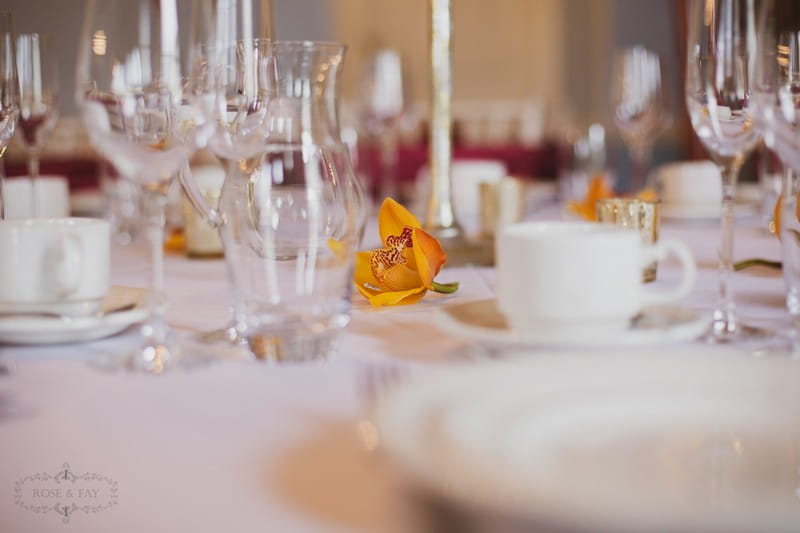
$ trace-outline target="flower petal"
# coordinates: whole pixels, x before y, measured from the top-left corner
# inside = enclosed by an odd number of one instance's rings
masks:
[[[596,175],[590,181],[585,199],[581,202],[570,202],[568,209],[572,212],[585,219],[591,221],[596,221],[596,202],[601,199],[609,198],[613,196],[613,191],[608,185],[601,175]]]
[[[353,279],[355,284],[358,286],[370,285],[376,287],[381,287],[378,281],[373,275],[371,267],[371,260],[372,252],[365,251],[355,253],[354,275]]]
[[[417,218],[404,207],[393,199],[387,197],[383,202],[379,212],[378,222],[381,241],[385,244],[388,236],[392,235],[399,236],[406,226],[413,228],[422,226]]]
[[[398,305],[403,305],[415,303],[424,297],[426,290],[423,286],[404,291],[378,291],[357,285],[357,289],[365,296],[374,307]]]
[[[349,251],[344,241],[336,240],[338,239],[328,238],[327,243],[328,248],[332,251],[335,257],[340,260],[345,260]]]
[[[446,262],[447,257],[438,240],[420,228],[414,228],[412,235],[413,249],[415,257],[415,266],[422,284],[428,289],[433,290],[433,280]]]
[[[409,268],[404,264],[399,264],[386,269],[377,277],[378,283],[377,287],[390,291],[403,291],[424,286],[418,272]]]
[[[416,288],[423,287],[419,274],[405,264],[389,265],[379,265],[382,267],[377,274],[372,268],[375,255],[381,253],[382,249],[369,252],[359,252],[355,254],[354,283],[358,286],[371,286],[387,291],[403,291]]]

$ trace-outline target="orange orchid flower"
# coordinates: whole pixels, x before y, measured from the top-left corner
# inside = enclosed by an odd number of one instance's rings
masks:
[[[355,261],[354,282],[357,288],[375,307],[414,303],[420,300],[428,290],[443,293],[451,293],[457,291],[458,283],[441,284],[434,281],[447,259],[446,255],[438,240],[424,231],[416,217],[393,199],[385,198],[379,213],[379,230],[383,247],[372,251],[356,253]]]
[[[585,200],[578,202],[572,202],[568,205],[568,209],[573,213],[589,221],[596,221],[596,204],[598,200],[609,198],[613,197],[613,191],[603,178],[602,176],[595,176],[590,180]]]
[[[579,202],[575,201],[568,204],[569,211],[589,221],[597,222],[596,209],[596,205],[597,201],[614,197],[613,189],[609,186],[602,175],[596,175],[590,180],[586,196],[584,200]],[[655,191],[649,187],[640,191],[633,196],[638,199],[646,201],[657,201],[657,195]]]

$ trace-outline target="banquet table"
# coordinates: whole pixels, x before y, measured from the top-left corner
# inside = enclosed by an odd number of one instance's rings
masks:
[[[337,356],[325,362],[306,364],[271,364],[245,360],[234,350],[221,350],[213,363],[155,376],[100,370],[91,362],[104,355],[120,353],[136,345],[138,334],[135,328],[112,338],[79,344],[34,347],[0,346],[0,357],[13,361],[14,374],[0,377],[0,532],[140,532],[144,531],[381,532],[423,531],[423,517],[417,512],[408,480],[379,453],[366,451],[356,425],[367,413],[370,369],[391,366],[416,375],[460,364],[477,364],[469,342],[439,331],[433,323],[435,313],[449,303],[492,298],[495,279],[491,267],[446,267],[439,280],[461,282],[460,290],[452,295],[431,295],[413,306],[374,309],[358,295],[353,296],[352,322],[341,335]],[[171,253],[166,262],[169,325],[180,335],[212,329],[227,322],[229,300],[224,265],[222,260],[193,260]],[[118,483],[118,504],[98,513],[73,513],[66,525],[56,513],[35,513],[14,503],[14,482],[35,472],[58,472],[66,462],[75,471],[101,473]],[[661,235],[683,239],[694,253],[699,268],[696,287],[682,305],[711,312],[718,292],[716,259],[719,229],[717,221],[662,222]],[[784,284],[779,272],[755,268],[734,274],[733,283],[742,318],[749,323],[779,329],[789,324],[784,301]],[[779,241],[764,230],[761,219],[754,215],[737,220],[735,257],[780,258]],[[144,248],[135,245],[113,249],[112,283],[145,286],[146,265]],[[708,346],[696,341],[672,346],[677,350],[746,352],[747,345]],[[670,286],[679,277],[677,263],[670,259],[660,263],[656,285]],[[563,217],[560,207],[547,204],[530,215],[537,220]],[[648,358],[652,347],[636,349]],[[537,350],[529,350],[523,357],[537,358]]]

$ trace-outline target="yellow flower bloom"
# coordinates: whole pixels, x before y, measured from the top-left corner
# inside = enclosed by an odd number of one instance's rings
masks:
[[[613,190],[607,184],[603,177],[599,175],[593,177],[589,183],[586,198],[580,202],[570,202],[568,206],[569,211],[589,221],[596,221],[596,204],[598,200],[609,198],[613,197]]]
[[[355,261],[354,282],[358,290],[376,307],[387,305],[410,304],[419,301],[428,290],[446,293],[456,292],[458,284],[438,284],[434,280],[447,260],[446,255],[437,239],[422,230],[419,221],[401,205],[388,197],[382,204],[379,215],[379,231],[383,247],[372,251],[356,253]]]
[[[569,211],[589,221],[597,222],[596,209],[596,205],[597,201],[614,197],[614,193],[612,189],[606,182],[602,175],[597,175],[592,178],[589,183],[586,197],[582,202],[574,201],[569,203],[567,207]],[[657,193],[653,189],[647,188],[636,193],[633,197],[645,201],[658,201]]]

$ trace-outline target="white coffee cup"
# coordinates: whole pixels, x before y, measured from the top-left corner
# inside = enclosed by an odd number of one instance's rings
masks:
[[[110,234],[108,222],[100,219],[78,218],[38,218],[34,219],[0,221],[0,313],[50,312],[73,316],[89,315],[98,311],[109,286],[110,254],[109,244]]]
[[[70,204],[69,189],[67,179],[62,176],[41,176],[36,179],[34,187],[30,178],[24,177],[6,179],[3,188],[3,200],[6,219],[12,219],[29,218],[35,216],[41,218],[51,218],[68,217],[70,213]],[[34,193],[35,187],[36,209],[35,214],[33,209]]]
[[[527,222],[508,226],[500,232],[496,241],[497,283],[497,303],[512,329],[528,332],[550,332],[554,330],[584,334],[628,329],[632,318],[646,306],[671,302],[687,296],[694,284],[697,270],[691,253],[685,244],[674,239],[662,239],[654,246],[643,245],[639,232],[613,226],[579,222]],[[682,278],[677,287],[667,291],[644,289],[641,270],[656,260],[663,260],[670,250],[677,256],[683,268]]]
[[[689,161],[672,163],[660,166],[655,172],[661,200],[665,205],[673,206],[720,208],[722,199],[721,176],[718,167],[712,161]]]
[[[498,184],[507,174],[506,166],[502,161],[492,160],[454,160],[451,167],[452,196],[453,208],[456,218],[467,234],[477,235],[480,230],[481,195],[480,190],[481,183]],[[425,166],[419,170],[416,182],[417,192],[417,198],[426,199],[430,180],[429,168]],[[424,205],[419,205],[417,211],[424,212]]]

